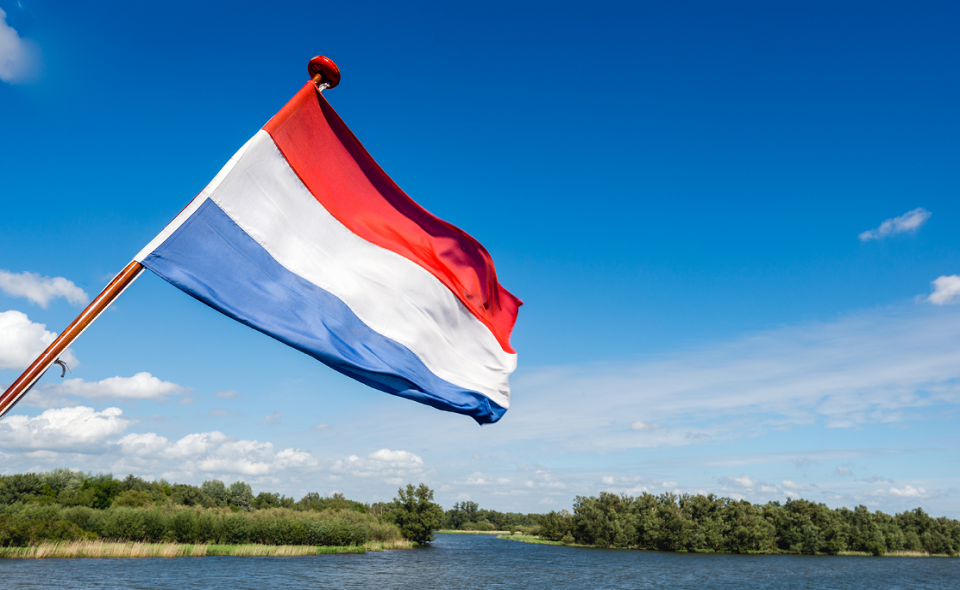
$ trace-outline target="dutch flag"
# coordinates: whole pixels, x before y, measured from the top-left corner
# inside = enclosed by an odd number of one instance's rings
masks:
[[[508,377],[518,362],[508,340],[521,302],[499,285],[490,255],[475,239],[416,205],[378,166],[311,82],[238,151],[207,187],[134,259],[154,273],[207,305],[317,359],[340,372],[377,389],[446,410],[471,416],[479,423],[496,422],[510,405]]]

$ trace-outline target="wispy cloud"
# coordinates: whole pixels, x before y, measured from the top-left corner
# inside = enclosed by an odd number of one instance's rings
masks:
[[[781,481],[781,487],[789,491],[798,492],[807,490],[809,486],[784,479]]]
[[[273,412],[266,415],[264,419],[258,424],[262,425],[279,425],[283,416],[283,412]]]
[[[21,38],[16,30],[11,27],[6,21],[7,13],[0,8],[0,80],[10,83],[28,83],[36,80],[42,68],[42,62],[39,48],[36,43],[31,40]]]
[[[954,308],[906,307],[865,312],[836,320],[773,329],[715,344],[622,362],[527,369],[515,379],[514,391],[521,408],[550,407],[551,412],[519,411],[507,415],[497,437],[504,444],[520,444],[553,453],[610,451],[687,445],[762,434],[768,430],[796,425],[817,425],[836,428],[905,421],[938,404],[960,404],[960,315]],[[656,415],[661,428],[651,430],[624,420],[623,416]],[[584,402],[582,391],[601,392]]]
[[[29,272],[13,273],[0,269],[0,290],[11,296],[18,297],[23,297],[42,307],[47,308],[51,300],[60,297],[75,305],[81,305],[89,302],[89,297],[85,291],[77,286],[71,281],[62,277],[43,277],[38,274]]]
[[[932,214],[923,208],[917,208],[906,213],[898,217],[888,219],[882,222],[879,227],[859,234],[859,239],[864,242],[872,240],[879,240],[895,234],[910,232],[916,232],[926,221]]]
[[[870,495],[879,496],[891,496],[901,498],[927,498],[931,496],[924,487],[914,487],[910,485],[906,485],[901,488],[892,487],[888,489],[881,489],[871,492]]]
[[[933,289],[933,293],[926,299],[930,302],[937,305],[960,303],[960,275],[952,275],[948,276],[942,276],[932,281]]]
[[[46,330],[45,324],[31,322],[26,314],[15,310],[0,312],[0,369],[25,369],[36,359],[55,338],[56,334]],[[69,349],[59,357],[72,367],[80,363]]]

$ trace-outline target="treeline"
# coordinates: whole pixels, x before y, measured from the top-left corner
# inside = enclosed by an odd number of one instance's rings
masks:
[[[225,544],[310,545],[361,545],[369,540],[392,541],[402,537],[400,525],[404,524],[403,506],[397,502],[381,506],[378,514],[372,514],[368,506],[337,494],[329,498],[311,492],[299,500],[265,492],[254,496],[249,485],[239,481],[227,486],[218,480],[205,481],[201,486],[172,484],[163,480],[150,482],[131,475],[121,481],[108,474],[91,474],[58,469],[46,473],[0,476],[0,546],[26,546],[45,541],[64,541],[102,539],[135,541]]]
[[[920,508],[892,516],[878,511],[873,513],[865,507],[831,509],[824,505],[803,500],[789,500],[785,503],[773,502],[762,505],[708,495],[643,494],[637,497],[602,492],[599,497],[576,497],[572,513],[565,510],[544,515],[540,523],[540,534],[545,538],[566,543],[611,547],[682,551],[708,550],[741,553],[764,553],[837,554],[843,552],[865,552],[877,555],[900,551],[913,551],[952,555],[960,553],[960,522],[943,517],[933,519]]]
[[[472,531],[500,531],[521,532],[527,534],[537,534],[544,515],[538,514],[506,513],[493,510],[481,509],[476,502],[467,501],[455,503],[452,509],[447,510],[444,515],[443,527],[446,529]]]
[[[115,479],[111,474],[95,474],[61,468],[39,474],[31,473],[0,476],[0,506],[10,505],[18,502],[40,504],[58,504],[65,507],[82,506],[97,509],[170,505],[209,508],[224,507],[233,510],[259,510],[267,508],[286,508],[299,511],[350,510],[366,514],[367,508],[364,504],[346,499],[340,494],[322,498],[318,493],[309,493],[299,500],[274,493],[262,492],[254,496],[249,485],[239,480],[227,487],[221,480],[207,480],[200,486],[170,483],[165,480],[149,481],[130,475],[122,480]]]

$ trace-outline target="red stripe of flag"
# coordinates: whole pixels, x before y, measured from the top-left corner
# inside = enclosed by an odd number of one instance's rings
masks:
[[[482,245],[463,231],[427,212],[402,191],[377,164],[310,81],[264,127],[306,187],[335,218],[356,234],[370,242],[392,251],[422,266],[448,287],[471,312],[489,328],[505,351],[513,353],[509,340],[521,301],[499,285],[492,259]]]

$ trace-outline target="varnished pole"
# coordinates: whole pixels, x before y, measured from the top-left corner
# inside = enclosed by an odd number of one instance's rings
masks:
[[[0,397],[0,419],[4,416],[73,342],[93,321],[99,317],[120,294],[137,278],[144,268],[139,262],[131,261],[84,310],[47,348]]]

